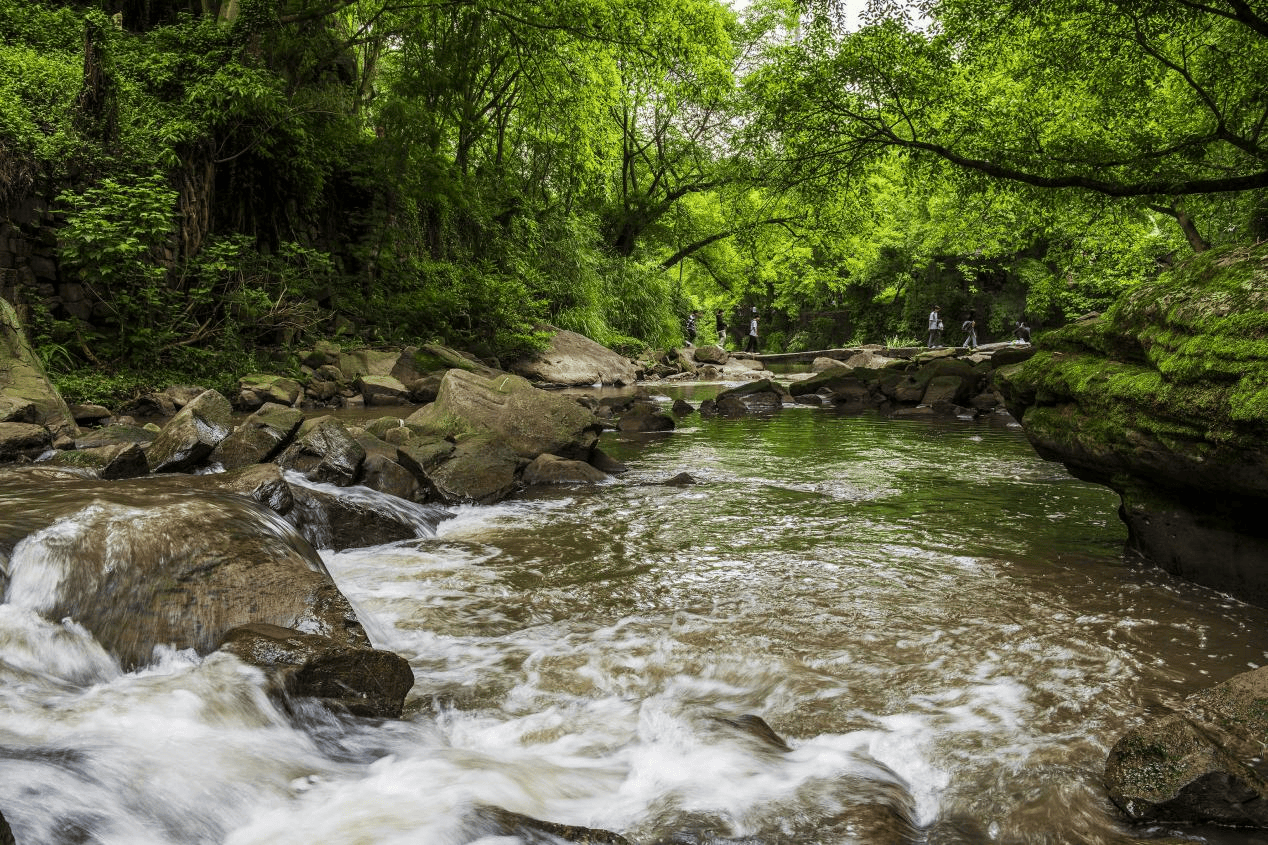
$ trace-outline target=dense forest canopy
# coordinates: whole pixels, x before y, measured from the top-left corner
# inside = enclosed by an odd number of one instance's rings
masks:
[[[1121,291],[1189,253],[1217,243],[1260,240],[1268,226],[1268,8],[1247,0],[872,0],[860,18],[835,0],[758,0],[737,11],[718,0],[0,0],[0,205],[14,234],[54,240],[60,280],[84,287],[92,312],[68,308],[64,292],[26,283],[19,292],[50,366],[71,381],[87,371],[126,382],[243,371],[262,353],[320,335],[387,343],[437,340],[500,356],[539,344],[542,323],[578,330],[626,352],[679,342],[686,313],[720,308],[734,320],[754,306],[768,316],[768,351],[917,338],[931,303],[953,315],[975,309],[986,338],[1002,336],[1019,317],[1049,327],[1105,305]],[[33,203],[50,211],[37,225],[19,213]]]

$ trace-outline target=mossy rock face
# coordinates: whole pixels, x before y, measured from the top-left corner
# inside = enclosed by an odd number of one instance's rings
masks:
[[[45,373],[38,357],[34,354],[14,309],[6,300],[0,299],[0,401],[6,414],[6,421],[36,423],[46,426],[54,433],[77,437],[79,430],[68,407]]]
[[[996,370],[995,381],[1009,408],[1042,456],[1065,463],[1078,476],[1111,486],[1124,496],[1124,513],[1135,548],[1173,572],[1259,603],[1268,603],[1268,573],[1259,574],[1268,537],[1263,519],[1243,520],[1239,515],[1259,512],[1268,504],[1268,248],[1268,244],[1204,252],[1159,279],[1128,290],[1105,314],[1041,337],[1030,361]],[[1164,517],[1171,530],[1158,531],[1158,517]]]

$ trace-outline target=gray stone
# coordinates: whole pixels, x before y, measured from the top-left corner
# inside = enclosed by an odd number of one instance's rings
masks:
[[[99,478],[107,480],[142,477],[150,472],[144,451],[138,443],[120,443],[95,448],[60,451],[46,462],[50,466],[73,468],[87,470]]]
[[[556,455],[539,455],[525,468],[522,479],[527,485],[548,484],[592,484],[607,480],[607,475],[589,463],[561,458]]]
[[[605,384],[626,385],[635,383],[637,378],[635,365],[628,359],[578,333],[552,328],[553,333],[547,349],[529,355],[511,365],[511,371],[536,381],[565,385],[582,385]]]
[[[0,460],[13,460],[21,456],[36,457],[52,444],[52,434],[45,426],[30,423],[0,422]]]
[[[232,409],[228,400],[216,391],[208,390],[186,405],[164,426],[147,450],[147,460],[152,472],[179,472],[191,469],[200,464],[232,430],[231,416]]]
[[[281,466],[301,473],[313,481],[330,483],[340,486],[348,486],[354,483],[365,456],[365,450],[339,421],[327,417],[313,422],[306,432],[302,430],[298,439],[283,451],[275,461]]]
[[[360,392],[367,406],[384,405],[399,405],[408,404],[410,400],[410,391],[398,380],[390,376],[379,376],[367,375],[359,377],[356,381],[356,387]]]
[[[275,457],[289,442],[303,421],[303,414],[300,410],[269,402],[258,409],[215,447],[210,456],[210,461],[219,464],[226,469],[232,469],[268,461]]]

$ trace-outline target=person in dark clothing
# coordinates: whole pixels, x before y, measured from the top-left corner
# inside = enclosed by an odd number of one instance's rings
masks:
[[[717,344],[720,347],[725,348],[727,336],[727,328],[724,314],[722,309],[717,309],[715,315],[715,325],[718,339]]]
[[[1014,331],[1014,335],[1017,343],[1029,344],[1031,339],[1031,330],[1024,320],[1018,322]]]
[[[690,346],[694,345],[697,334],[698,311],[693,310],[687,319],[686,325],[687,345]]]
[[[964,340],[961,346],[971,350],[976,348],[978,343],[977,339],[976,328],[975,312],[971,310],[962,324],[962,330],[965,334]]]

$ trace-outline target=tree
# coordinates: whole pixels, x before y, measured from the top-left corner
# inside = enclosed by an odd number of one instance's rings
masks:
[[[887,150],[900,150],[917,159],[933,159],[990,179],[1002,179],[1041,189],[1081,189],[1119,198],[1138,198],[1177,220],[1196,249],[1204,243],[1182,198],[1231,193],[1254,205],[1268,185],[1268,106],[1260,81],[1268,75],[1268,19],[1259,3],[1231,0],[1015,0],[1001,4],[984,0],[938,0],[923,5],[873,2],[867,26],[845,33],[830,6],[807,12],[804,37],[776,49],[751,84],[764,107],[763,129],[777,137],[782,160],[801,180],[852,172]]]

